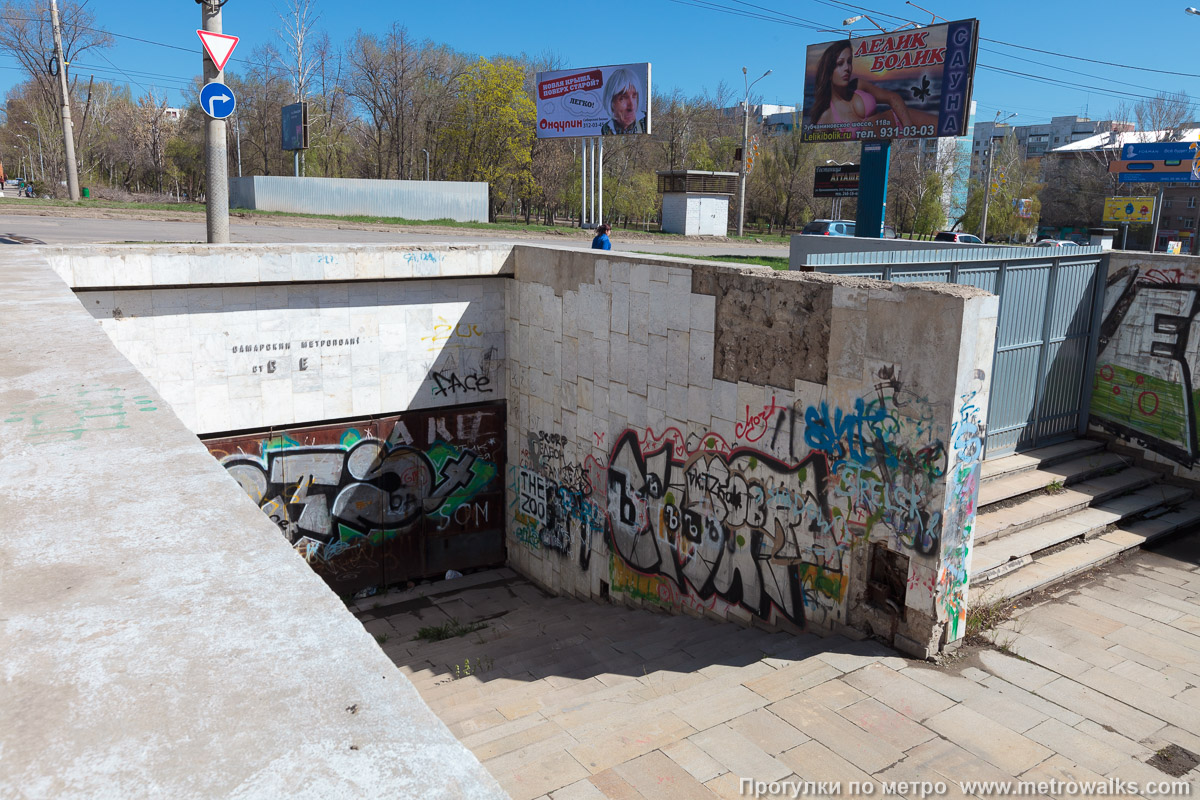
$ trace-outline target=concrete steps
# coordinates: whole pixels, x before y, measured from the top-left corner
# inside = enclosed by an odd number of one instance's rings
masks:
[[[1042,491],[1049,485],[1057,483],[1067,486],[1101,474],[1125,468],[1130,464],[1127,459],[1114,453],[1096,451],[1051,465],[1006,474],[989,480],[984,479],[980,489],[979,503],[981,507]]]
[[[1103,451],[1103,444],[1098,441],[1086,439],[1077,439],[1066,442],[1034,450],[985,461],[982,467],[981,480],[986,483],[992,480],[1053,465],[1068,460]]]
[[[1160,473],[1131,465],[1127,458],[1103,450],[1101,442],[1077,440],[984,463],[971,564],[971,584],[976,603],[1018,598],[1110,561],[1125,550],[1200,523],[1200,503],[1190,489],[1163,483]]]
[[[990,580],[997,570],[1017,559],[1043,551],[1072,539],[1085,540],[1097,537],[1106,532],[1108,527],[1129,518],[1163,507],[1178,505],[1191,497],[1190,490],[1174,486],[1150,485],[1103,503],[1082,509],[995,539],[977,547],[972,557],[972,580]]]
[[[1043,486],[1039,492],[1029,493],[1020,504],[981,511],[977,517],[975,539],[977,547],[1000,536],[1011,535],[1046,522],[1070,515],[1113,498],[1135,492],[1145,487],[1151,487],[1159,477],[1157,473],[1138,468],[1128,468],[1114,474],[1094,478],[1051,493]],[[1154,494],[1150,492],[1146,498],[1153,498]],[[1150,510],[1152,504],[1141,510]]]
[[[1119,525],[1113,530],[1075,546],[1032,559],[1020,568],[994,581],[972,587],[980,603],[1017,599],[1104,564],[1126,551],[1192,526],[1200,525],[1200,501],[1191,500],[1161,515]]]

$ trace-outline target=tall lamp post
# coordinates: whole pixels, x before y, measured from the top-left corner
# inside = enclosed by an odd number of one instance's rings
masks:
[[[997,111],[993,124],[993,129],[989,132],[987,154],[987,159],[982,210],[982,220],[980,228],[980,238],[983,243],[987,244],[987,220],[990,200],[994,149],[995,145],[995,128],[1013,118],[1019,115],[1015,112],[1001,119],[1002,111]]]
[[[751,88],[759,81],[771,74],[773,70],[769,69],[754,81],[746,84],[744,99],[742,106],[743,114],[743,125],[742,156],[739,167],[739,195],[737,236],[742,237],[744,230],[745,190],[746,182],[746,164],[748,153],[748,133],[749,93]],[[747,79],[747,68],[743,66],[744,84]]]
[[[842,211],[842,197],[834,197],[831,211],[831,215],[834,220],[840,220]],[[831,159],[826,159],[826,165],[837,165],[841,166],[852,165],[853,162],[841,162]]]
[[[33,126],[37,135],[39,150],[39,159],[41,178],[44,182],[45,179],[44,170],[44,151],[42,143],[42,138],[40,134],[40,127],[24,119],[23,124],[29,125]],[[32,154],[30,154],[30,160],[32,166]]]

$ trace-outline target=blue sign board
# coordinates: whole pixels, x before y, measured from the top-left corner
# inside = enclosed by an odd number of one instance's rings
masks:
[[[236,101],[233,91],[222,82],[213,82],[204,86],[200,94],[200,101],[203,111],[212,118],[222,120],[233,114],[236,107]]]
[[[1118,173],[1119,183],[1135,183],[1158,182],[1185,183],[1200,184],[1200,180],[1193,179],[1190,172],[1136,172],[1132,173]]]
[[[1121,160],[1191,160],[1200,156],[1200,150],[1195,149],[1199,144],[1195,142],[1157,142],[1159,143],[1127,144],[1122,147]]]

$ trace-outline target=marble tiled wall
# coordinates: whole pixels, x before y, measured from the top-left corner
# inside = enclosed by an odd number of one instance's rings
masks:
[[[504,296],[500,278],[464,278],[452,280],[426,280],[79,292],[80,299],[118,347],[154,385],[195,433],[205,434],[504,399]]]

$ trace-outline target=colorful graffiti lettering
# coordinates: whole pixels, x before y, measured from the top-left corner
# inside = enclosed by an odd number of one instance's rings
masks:
[[[641,573],[661,575],[673,582],[679,591],[706,599],[714,596],[749,609],[765,620],[777,614],[801,626],[805,618],[801,570],[808,564],[824,563],[835,544],[829,536],[829,511],[825,504],[825,460],[815,457],[792,467],[764,453],[737,448],[728,454],[697,452],[685,460],[676,459],[668,442],[644,451],[635,433],[627,430],[616,443],[608,468],[607,508],[611,546],[625,563]]]
[[[813,619],[841,618],[845,613],[853,549],[870,540],[921,557],[912,563],[929,574],[916,601],[931,614],[935,564],[944,549],[952,546],[965,557],[964,532],[945,532],[945,476],[951,452],[966,475],[956,491],[973,498],[982,430],[965,402],[961,425],[943,442],[929,402],[905,389],[894,368],[884,368],[874,392],[841,409],[829,403],[783,405],[772,395],[756,414],[748,403],[732,444],[714,432],[627,430],[616,437],[606,464],[569,465],[575,443],[564,436],[540,431],[528,433],[521,467],[512,469],[513,514],[518,540],[535,549],[580,556],[580,567],[587,570],[586,554],[603,539],[609,550],[610,592],[678,609],[730,611],[735,608],[769,622],[785,621],[801,627]],[[969,541],[973,502],[952,507]],[[966,575],[963,569],[956,569],[947,581]]]
[[[587,570],[594,537],[604,532],[603,514],[599,507],[589,500],[591,481],[581,466],[572,465],[563,469],[581,485],[587,487],[586,492],[555,481],[526,466],[515,468],[517,476],[517,506],[514,517],[518,525],[533,532],[519,539],[527,544],[536,541],[535,549],[547,548],[569,557],[574,542],[578,542],[580,568]]]
[[[364,586],[383,582],[385,570],[396,580],[412,578],[437,569],[436,555],[428,555],[428,536],[447,541],[456,534],[481,532],[500,524],[499,499],[497,452],[502,454],[501,409],[446,414],[419,412],[353,426],[323,426],[261,436],[207,441],[210,450],[253,501],[274,521],[294,548],[329,581],[356,582]],[[501,555],[501,530],[491,551]],[[389,558],[394,562],[390,570],[383,569]]]
[[[948,487],[948,524],[944,526],[945,536],[938,578],[938,587],[944,613],[949,623],[949,640],[954,641],[965,635],[970,562],[970,551],[973,541],[973,535],[985,437],[985,425],[981,420],[982,413],[976,401],[977,391],[973,391],[962,396],[957,416],[951,430],[953,464]]]
[[[1177,275],[1164,276],[1156,269],[1142,275],[1138,268],[1128,268],[1111,277],[1106,290],[1106,304],[1111,307],[1101,327],[1090,411],[1092,420],[1111,432],[1191,468],[1200,462],[1200,439],[1197,421],[1200,400],[1193,391],[1193,375],[1200,359],[1200,341],[1190,333],[1200,307],[1200,283],[1193,277],[1190,283],[1183,283]]]

